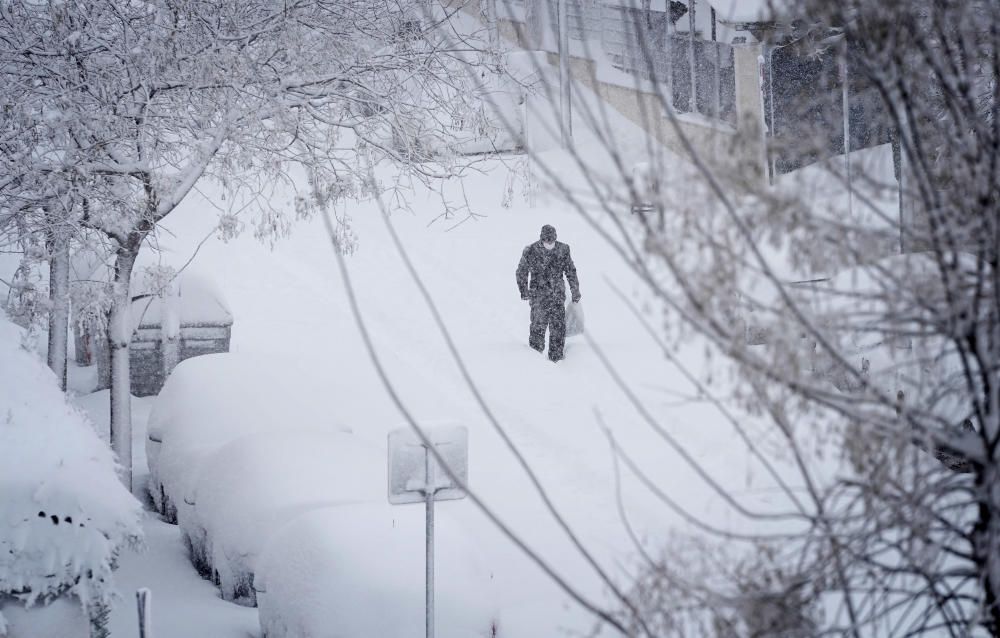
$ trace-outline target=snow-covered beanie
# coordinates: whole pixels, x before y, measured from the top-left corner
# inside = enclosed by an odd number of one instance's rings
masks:
[[[556,230],[553,226],[549,225],[545,225],[541,228],[540,239],[543,241],[547,241],[554,242],[557,237]]]

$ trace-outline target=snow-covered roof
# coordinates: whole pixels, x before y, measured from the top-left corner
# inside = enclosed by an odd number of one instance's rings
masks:
[[[11,594],[29,603],[37,599],[44,600],[75,587],[78,595],[103,597],[111,594],[111,560],[123,545],[138,538],[141,506],[117,479],[115,457],[84,416],[70,405],[57,386],[55,376],[34,353],[21,347],[24,332],[0,313],[0,495],[0,597]]]
[[[230,325],[234,320],[222,293],[214,283],[204,277],[186,272],[177,285],[177,298],[155,296],[143,297],[135,301],[133,307],[133,323],[135,327],[157,327],[162,325],[165,308],[168,316],[173,315],[173,322],[180,326],[205,325]]]

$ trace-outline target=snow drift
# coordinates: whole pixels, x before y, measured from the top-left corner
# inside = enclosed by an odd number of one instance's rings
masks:
[[[0,494],[0,604],[12,619],[26,616],[15,607],[50,603],[67,594],[79,598],[88,614],[109,603],[113,589],[112,568],[116,556],[124,547],[139,543],[141,506],[117,478],[115,458],[82,414],[70,406],[50,370],[35,355],[22,348],[23,331],[0,314]],[[0,635],[5,635],[3,618],[0,614]]]

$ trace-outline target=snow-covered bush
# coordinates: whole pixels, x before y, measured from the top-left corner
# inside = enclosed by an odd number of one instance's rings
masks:
[[[179,508],[186,507],[185,499],[190,500],[203,461],[224,445],[242,436],[256,432],[279,431],[324,423],[330,431],[348,430],[330,416],[329,389],[308,374],[308,369],[292,358],[226,353],[192,358],[180,363],[171,374],[153,406],[148,425],[147,453],[150,472],[148,488],[158,510],[170,520],[176,522]]]
[[[36,356],[21,347],[23,331],[0,314],[0,526],[0,635],[5,635],[3,613],[9,615],[11,635],[20,635],[15,625],[20,617],[30,623],[32,615],[23,613],[21,606],[47,605],[64,596],[76,597],[93,625],[98,626],[113,591],[112,570],[117,554],[125,547],[139,542],[141,506],[118,480],[115,458],[82,414],[68,404],[51,371]],[[64,627],[61,636],[76,635],[74,627]]]
[[[189,545],[193,561],[220,586],[224,598],[251,605],[255,603],[253,585],[255,567],[260,551],[268,539],[280,526],[304,511],[318,507],[349,503],[370,503],[386,497],[385,453],[360,441],[355,434],[317,430],[262,433],[243,437],[221,448],[206,460],[194,493],[194,507],[179,510],[179,522]]]
[[[334,635],[346,638],[358,638],[420,635],[424,619],[424,509],[421,505],[391,506],[384,502],[365,505],[347,505],[315,509],[298,517],[274,535],[259,560],[255,582],[263,638],[315,638]],[[495,636],[496,616],[491,574],[480,566],[473,542],[447,514],[449,506],[464,507],[465,503],[439,504],[436,513],[436,634],[444,638],[469,638]]]

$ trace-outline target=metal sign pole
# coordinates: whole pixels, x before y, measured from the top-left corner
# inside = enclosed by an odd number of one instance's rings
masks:
[[[429,448],[425,446],[425,482],[424,493],[426,504],[426,614],[425,628],[426,638],[434,638],[434,506],[435,482],[432,472],[432,454]]]
[[[426,608],[425,626],[426,638],[435,638],[434,579],[434,530],[435,524],[434,501],[463,499],[466,495],[464,488],[468,481],[468,430],[460,426],[437,426],[419,437],[408,427],[395,430],[388,434],[388,501],[392,505],[424,503],[426,530],[425,598]],[[443,468],[447,468],[448,476],[439,481],[437,475],[439,461]]]

